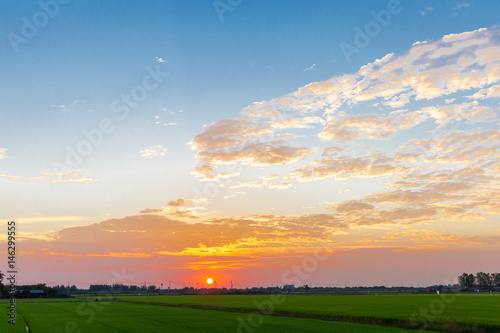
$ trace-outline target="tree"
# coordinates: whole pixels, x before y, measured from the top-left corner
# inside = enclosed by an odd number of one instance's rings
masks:
[[[4,275],[0,270],[0,296],[1,298],[4,291],[4,286],[2,282],[4,277]]]
[[[58,293],[57,289],[52,287],[47,287],[45,291],[46,295],[57,295]]]
[[[476,275],[476,283],[477,283],[479,287],[484,287],[482,288],[491,287],[492,285],[492,278],[490,274],[489,273],[479,272]]]
[[[470,275],[469,273],[468,280],[469,288],[475,287],[473,286],[476,284],[476,280],[474,275],[471,273]]]
[[[475,282],[475,278],[473,274],[468,274],[464,272],[463,274],[458,277],[458,281],[460,285],[462,290],[466,290],[471,288],[474,287]]]
[[[491,277],[489,273],[479,272],[476,275],[476,282],[479,288],[490,288],[492,285],[492,281]]]
[[[500,273],[493,273],[491,274],[492,280],[492,285],[495,287],[500,287]]]
[[[462,290],[466,290],[468,287],[467,281],[468,279],[468,274],[464,272],[462,275],[458,276],[458,282]]]

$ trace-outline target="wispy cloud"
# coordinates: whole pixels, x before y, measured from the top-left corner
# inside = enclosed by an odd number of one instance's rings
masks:
[[[164,156],[168,150],[169,149],[165,148],[161,145],[155,145],[157,146],[152,146],[144,150],[142,150],[140,151],[141,155],[142,156],[146,158],[158,157],[159,156]]]
[[[427,15],[427,13],[433,10],[433,7],[426,7],[425,10],[420,11],[420,15],[425,16]]]
[[[227,199],[236,197],[240,197],[246,195],[246,193],[244,192],[232,192],[231,194],[227,195],[226,195],[222,198]]]
[[[275,181],[273,182],[265,180],[261,180],[263,181],[257,181],[239,182],[235,185],[230,186],[231,189],[246,188],[244,187],[251,188],[263,188],[280,190],[289,189],[294,187],[292,184],[284,182]]]
[[[165,63],[168,61],[160,57],[155,57],[154,60],[158,63]]]
[[[463,3],[456,5],[453,9],[453,10],[457,10],[459,9],[468,7],[471,4],[467,3]]]
[[[303,71],[308,71],[313,69],[316,65],[317,64],[313,64],[309,67],[304,69]]]
[[[0,160],[4,159],[5,157],[6,159],[6,153],[8,149],[6,148],[0,148]]]
[[[94,182],[98,181],[97,179],[90,177],[82,175],[81,170],[71,170],[73,171],[59,172],[60,173],[53,172],[49,172],[41,173],[35,176],[23,176],[4,174],[0,174],[0,177],[8,179],[12,181],[27,182],[33,180],[44,179],[48,179],[52,183],[75,183]]]
[[[86,103],[86,101],[83,101],[75,100],[67,104],[54,104],[50,106],[60,109],[59,110],[59,112],[66,112],[71,113],[75,112],[76,106],[83,103]]]
[[[167,217],[173,218],[184,219],[198,219],[201,215],[206,209],[202,204],[207,200],[203,200],[205,199],[197,200],[180,198],[173,201],[168,202],[167,205],[157,209],[146,209],[141,211],[140,213],[145,214],[161,214]]]

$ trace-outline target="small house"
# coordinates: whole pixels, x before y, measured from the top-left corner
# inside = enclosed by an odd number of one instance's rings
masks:
[[[29,290],[30,298],[42,298],[46,295],[45,294],[43,290]]]

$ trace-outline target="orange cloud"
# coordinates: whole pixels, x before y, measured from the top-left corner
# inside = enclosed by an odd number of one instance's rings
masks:
[[[246,164],[254,166],[264,166],[290,164],[298,161],[312,154],[316,150],[305,147],[292,147],[284,145],[281,142],[277,141],[276,142],[258,143],[250,143],[242,146],[234,147],[230,149],[216,149],[199,151],[196,155],[197,158],[216,164],[224,164],[237,163]]]

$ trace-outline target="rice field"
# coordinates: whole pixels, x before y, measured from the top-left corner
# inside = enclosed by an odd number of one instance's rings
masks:
[[[16,326],[8,324],[5,315],[0,326],[0,332],[27,332],[27,327],[33,332],[228,332],[387,332],[402,333],[414,328],[431,332],[500,332],[500,295],[450,295],[351,295],[347,296],[317,295],[249,295],[118,296],[111,299],[82,298],[46,300],[17,300]],[[1,300],[1,305],[7,313],[7,300]]]

